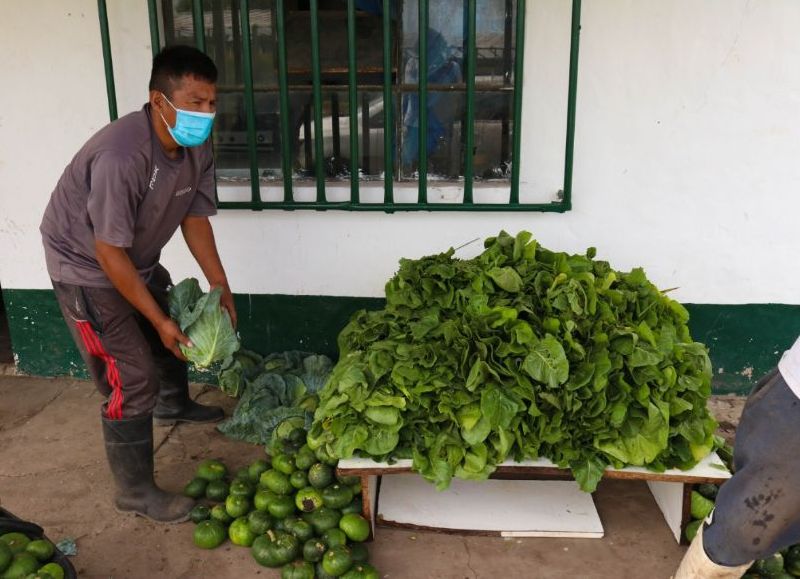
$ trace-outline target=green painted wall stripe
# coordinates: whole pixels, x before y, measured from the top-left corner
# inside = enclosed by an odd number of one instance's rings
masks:
[[[327,355],[335,359],[338,355],[336,341],[337,335],[355,311],[362,309],[380,309],[385,301],[380,298],[367,298],[320,296],[256,295],[239,294],[235,296],[241,337],[247,348],[265,353],[299,349]],[[52,290],[27,290],[3,289],[2,294],[6,305],[12,344],[21,371],[27,374],[48,376],[65,375],[86,377],[84,365],[75,348],[54,296]],[[208,381],[208,375],[199,375],[194,377],[199,381]]]
[[[720,305],[706,304],[685,304],[690,313],[690,326],[693,338],[706,344],[709,348],[714,370],[713,388],[716,393],[747,393],[759,378],[774,367],[785,350],[789,348],[800,334],[800,305],[768,304]]]
[[[2,293],[5,304],[11,338],[12,348],[20,370],[27,374],[51,376],[56,375],[71,375],[85,377],[85,367],[74,346],[52,290],[9,290],[3,289]]]
[[[781,355],[800,334],[800,306],[775,304],[716,305],[712,304],[685,304],[691,315],[690,325],[694,339],[708,344],[714,369],[714,391],[719,394],[728,393],[746,394],[760,377],[774,367]],[[382,298],[240,294],[235,297],[240,321],[239,328],[245,347],[264,353],[297,349],[322,353],[335,358],[338,354],[336,343],[337,335],[355,311],[362,309],[380,309],[385,302]],[[28,374],[49,376],[58,375],[85,376],[85,371],[61,315],[52,291],[6,289],[1,292],[6,305],[13,348],[21,371]],[[207,375],[194,377],[201,381],[209,380]]]

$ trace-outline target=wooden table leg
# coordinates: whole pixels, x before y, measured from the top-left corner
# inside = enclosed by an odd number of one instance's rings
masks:
[[[371,541],[374,539],[376,527],[377,496],[379,477],[375,475],[361,475],[362,499],[362,516],[370,523],[370,534],[367,541]]]

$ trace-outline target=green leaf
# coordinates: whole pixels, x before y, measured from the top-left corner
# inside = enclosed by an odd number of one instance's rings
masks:
[[[371,421],[381,425],[394,426],[400,422],[400,413],[397,408],[390,406],[369,406],[364,410],[364,415]]]
[[[387,392],[379,391],[374,391],[367,399],[365,403],[368,406],[391,406],[401,410],[406,408],[406,398],[402,397],[403,396],[392,395]]]
[[[170,317],[179,322],[180,326],[183,319],[189,325],[200,314],[199,310],[196,317],[193,314],[194,306],[203,295],[198,280],[194,278],[188,278],[183,280],[177,285],[170,288],[168,296],[169,308]]]
[[[484,386],[490,379],[498,380],[499,378],[498,374],[483,360],[477,360],[472,366],[466,381],[466,386],[467,390],[472,391]]]
[[[694,407],[692,403],[680,397],[677,397],[670,401],[670,413],[672,416],[676,416],[684,412],[692,410]]]
[[[624,421],[627,414],[628,404],[622,401],[619,401],[613,405],[611,409],[610,424],[615,427],[618,427],[622,425]]]
[[[517,271],[510,267],[503,267],[499,268],[494,268],[488,271],[487,275],[502,289],[509,292],[516,293],[520,292],[523,286],[522,280]]]
[[[535,254],[537,246],[537,242],[533,238],[532,233],[525,231],[520,231],[515,238],[512,257],[515,262],[522,260],[531,261],[535,258]]]
[[[492,385],[484,389],[481,398],[481,409],[482,415],[486,417],[491,425],[492,429],[503,429],[508,428],[513,418],[516,414],[519,408],[515,401],[509,397],[496,386]]]
[[[534,346],[523,362],[522,367],[530,377],[553,388],[565,382],[569,376],[569,363],[563,348],[559,342],[553,337],[549,335]]]
[[[457,413],[459,425],[464,429],[469,430],[473,429],[482,417],[480,406],[478,403],[474,403],[463,406],[459,409]]]
[[[596,456],[587,456],[570,464],[573,475],[582,491],[591,493],[595,491],[599,482],[602,478],[606,464]]]
[[[484,442],[490,434],[492,427],[490,420],[484,416],[481,416],[477,422],[471,428],[462,427],[461,431],[461,435],[464,441],[469,445],[475,445]]]
[[[419,321],[408,325],[415,340],[419,340],[425,337],[427,334],[440,325],[440,321],[438,315],[434,312],[424,317]]]
[[[399,441],[399,433],[382,429],[375,428],[370,430],[368,438],[362,443],[361,447],[368,455],[381,457],[390,453],[397,445]]]
[[[391,371],[394,365],[394,361],[389,351],[379,350],[370,352],[369,357],[369,369],[376,381]]]
[[[648,366],[657,365],[662,361],[663,357],[660,353],[646,346],[641,346],[639,347],[635,347],[631,355],[627,359],[627,363],[630,368],[634,368]]]
[[[187,324],[181,323],[184,332],[192,343],[192,348],[180,344],[181,351],[188,360],[200,368],[206,368],[231,356],[240,346],[239,342],[227,311],[220,306],[221,288],[215,288],[197,301],[191,314],[187,315],[184,320],[194,320]]]
[[[657,347],[656,339],[654,334],[648,324],[644,320],[637,326],[637,333],[640,338],[648,342],[653,348]]]
[[[502,457],[507,457],[515,441],[514,437],[508,429],[500,429],[491,436],[490,440],[496,452],[497,456]]]
[[[458,469],[456,473],[463,478],[474,478],[479,479],[488,477],[487,467],[488,451],[487,447],[483,444],[477,444],[472,446],[466,451],[460,471]]]
[[[302,371],[300,375],[309,393],[318,393],[325,385],[333,367],[333,363],[327,356],[321,355],[309,355],[302,358]]]
[[[626,464],[641,466],[653,461],[666,446],[669,433],[668,414],[651,403],[648,406],[646,418],[628,422],[630,426],[618,439],[598,444],[597,448],[612,457]]]
[[[354,425],[347,429],[339,436],[335,439],[334,448],[335,455],[340,458],[348,458],[352,456],[357,449],[362,448],[370,437],[370,433],[367,427],[363,425]]]
[[[240,361],[229,358],[230,362],[219,372],[217,380],[220,390],[233,397],[239,397],[243,392],[245,387],[244,370]]]
[[[336,388],[338,392],[346,393],[360,387],[368,386],[368,382],[364,371],[354,364],[350,364],[344,367],[344,371],[341,373],[336,375]]]

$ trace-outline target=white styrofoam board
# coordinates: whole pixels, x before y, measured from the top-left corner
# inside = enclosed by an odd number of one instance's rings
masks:
[[[506,480],[470,481],[455,479],[446,491],[437,491],[433,485],[417,475],[408,473],[384,477],[381,484],[377,517],[390,524],[445,530],[482,532],[510,537],[547,537],[602,538],[604,531],[591,494],[582,492],[575,481],[528,481]]]
[[[688,470],[670,469],[662,473],[656,473],[660,476],[674,477],[683,479],[695,477],[700,478],[722,478],[726,479],[732,476],[716,453],[711,453],[700,461],[694,468]],[[391,464],[384,462],[377,462],[367,458],[356,457],[340,460],[337,467],[340,471],[371,469],[385,470],[402,469],[410,469],[412,465],[411,459],[401,459]],[[536,460],[528,460],[517,462],[509,460],[503,462],[498,466],[509,466],[529,468],[557,468],[556,464],[545,458],[540,458]],[[622,469],[607,468],[606,471],[618,471],[642,474],[644,478],[655,473],[647,468],[630,466]]]
[[[661,511],[668,526],[679,543],[681,539],[681,528],[683,509],[683,499],[684,485],[670,482],[660,481],[647,481],[648,486],[658,506]]]

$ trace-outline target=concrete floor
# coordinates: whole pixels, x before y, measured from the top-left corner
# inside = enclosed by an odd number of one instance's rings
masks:
[[[157,525],[140,518],[116,515],[111,506],[112,485],[100,436],[99,408],[101,399],[88,381],[10,376],[0,374],[0,504],[17,515],[40,524],[51,539],[76,538],[79,554],[72,560],[81,578],[205,578],[280,577],[278,572],[257,566],[247,550],[227,543],[215,551],[201,551],[192,545],[192,523],[174,526]],[[643,482],[607,481],[601,484],[594,498],[606,531],[604,539],[509,539],[459,536],[379,529],[375,543],[370,544],[371,560],[384,577],[401,579],[556,578],[670,578],[685,549],[677,545]],[[156,462],[158,483],[171,490],[179,490],[191,476],[198,460],[219,456],[236,469],[263,455],[263,448],[228,440],[210,425],[156,428]],[[726,398],[711,405],[722,420],[736,424],[742,401]],[[215,390],[202,390],[198,387],[195,391],[202,401],[220,403],[230,410],[235,403]]]

